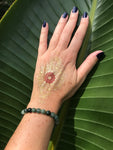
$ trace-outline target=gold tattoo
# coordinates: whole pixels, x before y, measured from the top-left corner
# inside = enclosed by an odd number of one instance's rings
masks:
[[[63,83],[63,66],[62,62],[60,58],[55,58],[52,60],[46,65],[41,66],[40,69],[38,76],[38,87],[40,94],[40,98],[46,98],[51,92],[56,90],[60,88]]]

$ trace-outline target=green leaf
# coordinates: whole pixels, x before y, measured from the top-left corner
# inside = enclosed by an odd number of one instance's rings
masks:
[[[20,111],[25,108],[30,98],[32,88],[32,84],[33,76],[37,54],[38,43],[40,32],[41,26],[44,19],[49,23],[49,40],[59,19],[62,13],[65,11],[69,13],[73,6],[77,6],[81,15],[82,15],[84,11],[87,11],[90,17],[90,25],[78,58],[78,64],[80,65],[86,55],[98,49],[102,49],[105,53],[106,57],[100,64],[96,65],[92,72],[88,75],[87,79],[77,93],[72,97],[71,101],[64,105],[60,117],[61,123],[53,134],[51,142],[49,149],[55,149],[86,150],[112,150],[113,144],[113,97],[113,66],[112,68],[113,60],[113,15],[112,17],[113,11],[112,7],[113,5],[113,0],[70,0],[42,0],[44,1],[38,0],[16,0],[2,19],[0,23],[0,53],[1,51],[0,60],[0,122],[0,149],[3,150],[7,142],[17,126],[21,118]]]

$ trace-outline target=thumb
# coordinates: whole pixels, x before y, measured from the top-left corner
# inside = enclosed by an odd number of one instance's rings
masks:
[[[88,74],[98,61],[99,61],[103,60],[105,56],[103,51],[99,50],[100,51],[96,51],[90,54],[80,66],[77,70],[77,82],[79,86],[83,83],[85,79]]]

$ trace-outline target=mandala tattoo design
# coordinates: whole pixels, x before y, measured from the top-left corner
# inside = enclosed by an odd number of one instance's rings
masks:
[[[55,58],[52,60],[47,64],[40,67],[40,70],[37,78],[38,82],[38,87],[40,94],[40,98],[44,98],[48,97],[51,92],[56,90],[60,88],[63,83],[64,79],[63,81],[63,66],[62,62],[60,58]]]

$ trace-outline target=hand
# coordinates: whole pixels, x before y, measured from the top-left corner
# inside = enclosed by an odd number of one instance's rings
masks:
[[[73,7],[73,12],[71,12],[69,20],[68,19],[68,15],[65,13],[62,15],[55,30],[47,50],[48,23],[44,22],[41,32],[38,53],[38,57],[34,76],[33,89],[30,102],[29,101],[28,107],[33,107],[37,108],[37,107],[48,110],[52,112],[57,113],[63,101],[73,95],[81,85],[85,79],[87,75],[98,60],[104,59],[104,53],[101,51],[97,51],[89,55],[86,59],[77,70],[76,67],[76,60],[78,52],[80,48],[88,26],[88,17],[86,12],[81,20],[80,26],[78,28],[73,38],[70,43],[71,35],[76,25],[78,14],[77,8]],[[26,114],[22,119],[16,130],[6,146],[5,150],[9,150],[22,149],[26,150],[30,149],[34,149],[46,150],[48,146],[49,141],[54,125],[54,120],[50,117],[45,116],[47,115],[39,115],[36,113],[32,113],[30,114]]]
[[[89,18],[86,13],[84,13],[79,26],[70,43],[71,36],[76,25],[79,11],[77,9],[76,12],[71,12],[69,19],[67,13],[64,13],[61,17],[58,23],[51,39],[49,45],[48,50],[47,47],[48,27],[48,23],[44,22],[44,23],[41,30],[40,40],[39,44],[38,55],[34,77],[33,90],[31,98],[31,100],[37,101],[35,100],[38,99],[38,102],[45,103],[46,101],[49,103],[54,103],[56,102],[62,104],[62,102],[72,96],[78,89],[84,81],[87,75],[96,63],[98,60],[98,54],[103,56],[104,55],[102,51],[96,51],[88,56],[78,69],[76,67],[76,63],[77,55],[82,43],[87,30],[89,19]]]

